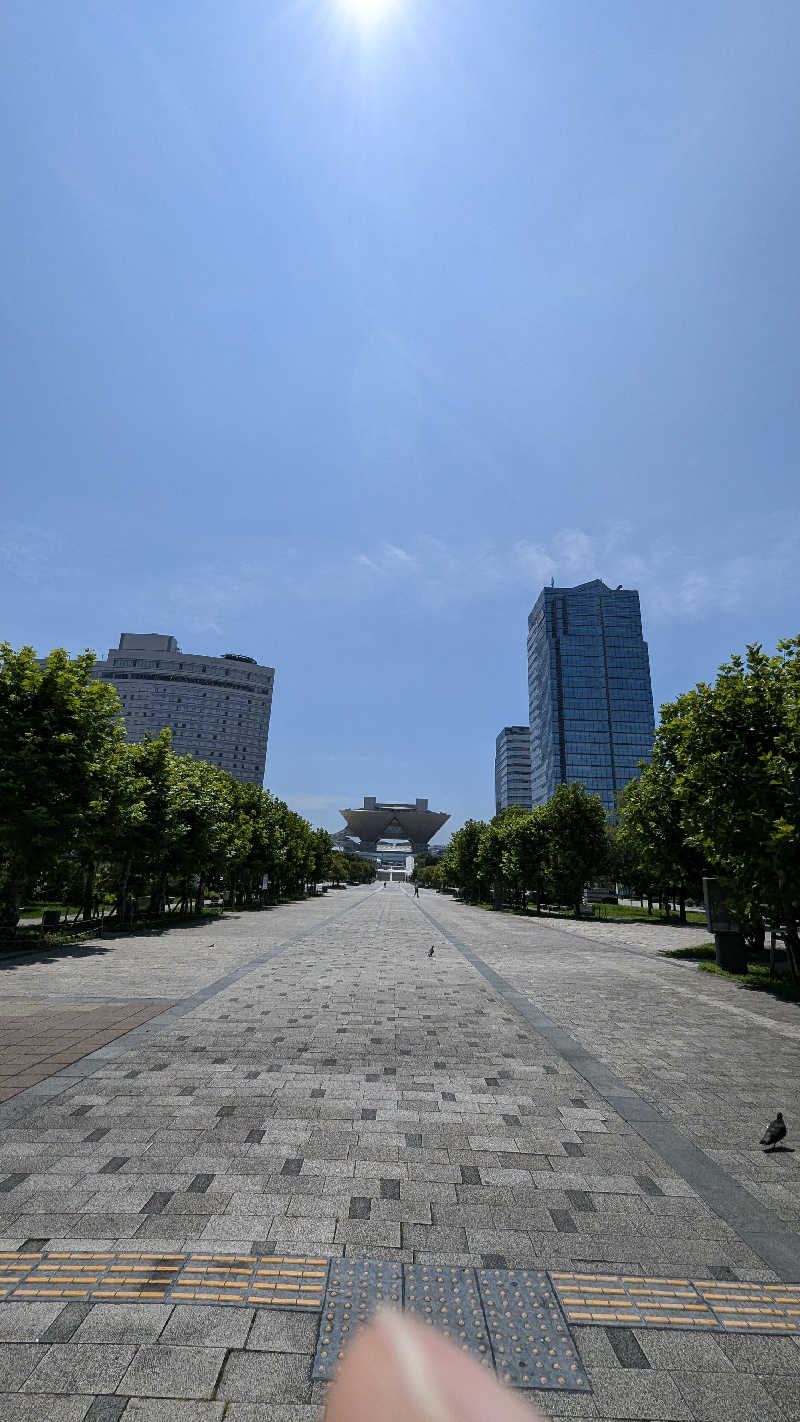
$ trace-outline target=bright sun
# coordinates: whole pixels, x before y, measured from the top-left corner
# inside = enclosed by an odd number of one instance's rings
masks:
[[[339,0],[342,9],[358,22],[365,24],[376,23],[389,13],[395,6],[397,0]]]

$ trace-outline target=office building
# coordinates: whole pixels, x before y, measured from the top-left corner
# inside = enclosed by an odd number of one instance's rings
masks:
[[[171,731],[175,750],[220,766],[242,782],[263,784],[274,677],[274,669],[257,664],[253,658],[230,653],[212,656],[182,652],[173,636],[123,633],[118,648],[109,650],[107,661],[95,662],[95,676],[114,685],[120,697],[128,740],[140,741],[147,732],[156,735],[167,726]]]
[[[526,725],[505,727],[496,738],[495,771],[495,805],[497,813],[513,805],[531,809],[531,780],[530,727]]]
[[[611,812],[623,787],[638,774],[639,761],[648,762],[653,751],[654,719],[648,649],[643,638],[638,591],[610,588],[599,578],[573,588],[544,588],[528,618],[528,679],[530,719],[532,804],[546,803],[559,783],[580,782],[600,796],[605,808]]]

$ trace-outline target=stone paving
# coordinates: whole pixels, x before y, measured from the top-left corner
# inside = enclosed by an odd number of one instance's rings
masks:
[[[427,1264],[763,1281],[797,1278],[798,1156],[761,1153],[757,1139],[778,1106],[795,1122],[800,1009],[744,992],[683,962],[657,958],[655,927],[545,921],[490,914],[424,891],[418,902],[399,886],[381,890],[354,889],[264,913],[242,914],[164,935],[119,939],[58,955],[0,961],[3,989],[0,1022],[97,1006],[158,1014],[119,1036],[0,1104],[0,1249],[301,1254]],[[258,1422],[302,1422],[320,1415],[325,1384],[310,1380],[320,1316],[245,1307],[56,1300],[0,1303],[0,1419]],[[779,1419],[800,1417],[799,1337],[734,1336],[627,1327],[580,1327],[573,1331],[593,1388],[592,1394],[535,1393],[542,1412],[587,1418]],[[665,929],[662,942],[703,940],[696,929]]]

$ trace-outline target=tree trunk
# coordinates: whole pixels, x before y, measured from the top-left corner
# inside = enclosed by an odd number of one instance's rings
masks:
[[[199,880],[196,895],[194,909],[195,913],[199,914],[203,911],[204,903],[204,882],[201,876]]]
[[[28,883],[29,877],[22,859],[12,855],[5,870],[4,882],[0,895],[0,928],[14,931],[18,923]]]
[[[798,925],[793,913],[794,905],[787,903],[784,910],[785,914],[785,945],[788,965],[792,982],[796,987],[800,982],[800,939],[798,935]]]
[[[96,872],[97,868],[96,861],[90,860],[85,867],[84,876],[82,916],[84,920],[91,919],[93,915],[95,892]]]
[[[121,923],[125,921],[127,914],[127,893],[132,861],[129,857],[123,863],[122,874],[119,886],[115,909],[115,913],[118,920]]]
[[[649,893],[647,896],[647,909],[648,915],[652,915],[653,909],[653,902],[652,897]]]
[[[679,922],[683,925],[687,924],[686,905],[685,890],[681,887],[679,894]]]

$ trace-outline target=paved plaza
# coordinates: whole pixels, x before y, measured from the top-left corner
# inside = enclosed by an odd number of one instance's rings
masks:
[[[777,1108],[797,1123],[800,1010],[660,955],[664,948],[704,941],[703,929],[524,918],[465,907],[430,891],[355,888],[260,913],[233,914],[195,926],[0,960],[0,1253],[0,1422],[279,1422],[321,1418],[325,1392],[320,1325],[334,1282],[350,1268],[407,1302],[428,1287],[462,1294],[488,1334],[501,1373],[489,1303],[510,1286],[545,1289],[579,1356],[581,1387],[521,1389],[544,1414],[581,1418],[740,1422],[800,1419],[800,1291],[779,1286],[800,1283],[800,1152],[763,1153],[757,1141]]]

